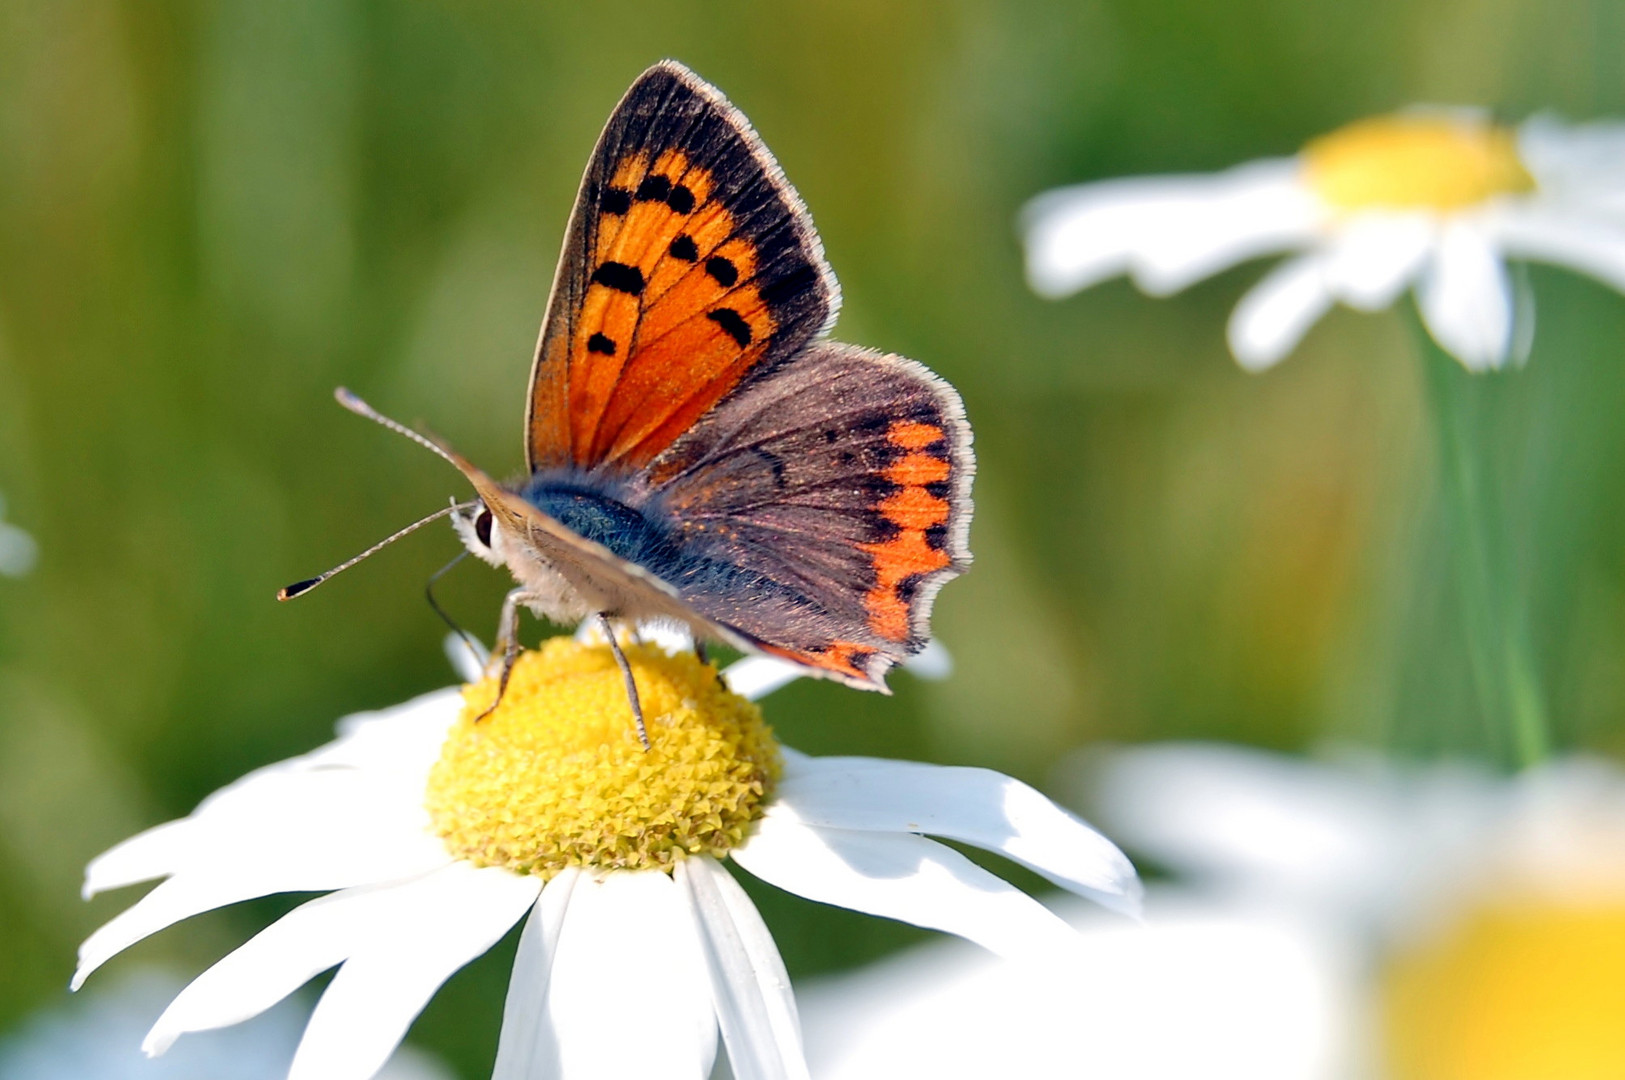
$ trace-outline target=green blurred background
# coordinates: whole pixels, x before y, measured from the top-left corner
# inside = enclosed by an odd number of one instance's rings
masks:
[[[1224,352],[1223,321],[1257,266],[1228,273],[1172,301],[1150,301],[1119,281],[1057,304],[1025,290],[1012,220],[1025,198],[1058,184],[1131,173],[1210,169],[1294,148],[1343,121],[1417,101],[1488,104],[1514,119],[1547,108],[1576,118],[1625,113],[1625,6],[1582,0],[1307,0],[749,4],[740,0],[619,6],[364,0],[0,0],[0,492],[42,549],[37,570],[0,584],[0,1033],[64,994],[77,940],[131,898],[75,899],[83,862],[125,834],[177,815],[241,772],[323,742],[342,713],[396,702],[450,679],[421,585],[458,547],[448,528],[417,535],[293,606],[273,602],[275,587],[330,565],[465,489],[444,464],[336,408],[329,392],[342,382],[393,414],[428,425],[497,473],[519,468],[522,389],[562,229],[587,152],[621,90],[650,61],[675,55],[723,88],[751,117],[812,209],[847,297],[837,337],[918,357],[960,387],[977,435],[976,569],[943,593],[936,626],[959,664],[946,684],[896,676],[894,699],[803,682],[772,698],[769,719],[798,748],[995,765],[1041,785],[1058,754],[1096,741],[1208,736],[1298,750],[1329,740],[1505,760],[1507,736],[1480,721],[1458,625],[1419,366],[1401,318],[1334,313],[1278,371],[1250,378]],[[1529,366],[1488,386],[1535,645],[1559,747],[1625,750],[1625,362],[1625,300],[1584,279],[1535,269],[1539,328]],[[796,976],[849,966],[916,938],[911,931],[754,889]],[[511,941],[458,975],[413,1033],[472,1078],[493,1055]],[[116,965],[167,961],[195,971],[292,902],[283,898],[216,913],[140,946]],[[464,565],[441,594],[466,625],[489,638],[504,579]]]

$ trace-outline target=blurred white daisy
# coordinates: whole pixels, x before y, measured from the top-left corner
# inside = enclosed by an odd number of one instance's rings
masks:
[[[1351,993],[1353,956],[1342,939],[1270,913],[1153,887],[1148,896],[1145,925],[1126,925],[1080,908],[1069,913],[1082,939],[1083,965],[1069,957],[1050,963],[1006,961],[949,941],[928,943],[860,970],[817,980],[798,988],[813,1080],[881,1080],[917,1076],[946,1080],[984,1080],[989,1077],[1096,1077],[1122,1080],[1348,1080],[1360,1028]]]
[[[1216,174],[1131,178],[1084,184],[1045,193],[1026,206],[1022,221],[1030,283],[1042,295],[1059,297],[1125,272],[1149,295],[1168,295],[1237,263],[1263,255],[1297,251],[1254,286],[1234,311],[1228,329],[1229,346],[1243,367],[1258,371],[1282,359],[1336,301],[1368,312],[1388,307],[1413,284],[1423,321],[1436,341],[1471,370],[1493,369],[1525,354],[1533,313],[1514,288],[1505,259],[1531,260],[1568,266],[1625,292],[1625,124],[1609,122],[1570,126],[1540,115],[1513,129],[1494,124],[1479,111],[1433,109],[1366,119],[1310,141],[1295,157],[1258,160]]]
[[[495,1078],[707,1077],[721,1038],[739,1080],[806,1076],[795,1003],[776,947],[755,908],[721,861],[725,857],[765,881],[808,898],[951,932],[1010,958],[1064,955],[1078,946],[1075,933],[1045,906],[926,834],[996,851],[1072,891],[1124,912],[1137,909],[1139,884],[1128,861],[1107,839],[1024,784],[985,770],[855,758],[810,758],[775,743],[756,706],[728,691],[690,654],[629,645],[653,747],[643,752],[634,735],[621,678],[607,647],[557,638],[521,659],[499,710],[474,722],[495,691],[490,679],[342,721],[336,742],[256,772],[208,797],[190,817],[145,831],[94,860],[87,871],[86,894],[159,877],[167,879],[85,941],[73,985],[130,944],[193,914],[271,892],[332,891],[300,906],[209,969],[176,997],[145,1038],[148,1053],[162,1053],[180,1034],[234,1024],[265,1009],[323,970],[338,966],[301,1039],[289,1080],[366,1080],[386,1059],[444,979],[526,919],[512,973],[494,1071]],[[775,666],[746,660],[730,677],[759,688],[771,682]]]
[[[1274,913],[1274,918],[1359,944],[1366,958],[1358,989],[1366,998],[1370,1075],[1407,1080],[1606,1080],[1625,1068],[1625,773],[1595,758],[1559,760],[1506,779],[1463,764],[1410,769],[1374,758],[1322,764],[1230,747],[1177,744],[1124,751],[1092,766],[1081,786],[1107,826],[1211,900]]]
[[[5,505],[4,497],[0,495],[0,576],[19,577],[26,575],[36,563],[38,554],[37,544],[32,535],[20,527],[4,521]]]
[[[89,994],[36,1012],[0,1041],[0,1076],[10,1080],[278,1080],[285,1074],[309,1011],[306,1003],[295,999],[284,1001],[253,1021],[221,1031],[202,1034],[161,1058],[149,1060],[140,1055],[139,1042],[161,1008],[159,1003],[180,991],[186,982],[166,971],[150,968],[133,971]],[[405,1045],[394,1054],[378,1075],[378,1080],[453,1080],[452,1074],[433,1057]]]

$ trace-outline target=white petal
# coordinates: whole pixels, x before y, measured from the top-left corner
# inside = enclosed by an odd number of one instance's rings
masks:
[[[484,677],[486,665],[489,661],[489,651],[481,643],[463,634],[448,632],[443,641],[443,649],[454,670],[465,683],[476,683]]]
[[[379,919],[368,936],[334,976],[312,1015],[290,1069],[288,1080],[367,1080],[384,1064],[430,997],[451,974],[495,944],[535,901],[540,889],[540,880],[496,868],[477,868],[465,863],[456,863],[411,885],[409,903]]]
[[[1569,126],[1551,115],[1536,115],[1521,125],[1518,134],[1519,154],[1537,182],[1536,200],[1551,200],[1618,218],[1625,210],[1625,189],[1619,181],[1625,166],[1625,122],[1599,121]]]
[[[1022,212],[1030,284],[1040,295],[1061,296],[1128,270],[1142,289],[1154,295],[1166,295],[1247,258],[1309,243],[1319,228],[1321,212],[1301,182],[1296,159],[1272,159],[1248,164],[1210,176],[1159,177],[1109,181],[1063,189],[1038,197]]]
[[[1432,259],[1422,276],[1417,289],[1419,307],[1429,331],[1442,348],[1454,355],[1471,372],[1502,366],[1508,356],[1512,327],[1513,302],[1508,274],[1482,226],[1471,220],[1456,220],[1445,225]]]
[[[348,889],[307,902],[281,918],[207,970],[182,991],[159,1018],[142,1045],[149,1057],[164,1053],[181,1034],[209,1030],[241,1022],[269,1008],[321,972],[339,964],[367,945],[381,927],[391,926],[415,912],[424,878],[392,885]]]
[[[87,894],[160,876],[193,874],[214,878],[246,876],[263,883],[274,870],[302,880],[332,881],[328,884],[278,886],[271,880],[268,891],[333,888],[410,876],[443,864],[449,856],[427,830],[428,818],[421,805],[422,779],[404,785],[396,777],[360,769],[321,768],[261,770],[210,797],[192,816],[140,833],[93,860],[87,869],[85,888]]]
[[[922,833],[960,841],[1000,853],[1030,868],[1064,888],[1093,898],[1113,909],[1137,914],[1142,890],[1131,862],[1108,839],[1031,787],[992,770],[857,758],[814,758],[788,765],[768,815],[787,815],[813,826],[869,831]]]
[[[1168,743],[1118,751],[1102,759],[1083,758],[1075,767],[1079,788],[1114,834],[1217,895],[1257,896],[1274,904],[1365,927],[1397,917],[1413,922],[1441,881],[1463,881],[1462,866],[1481,865],[1498,786],[1485,774],[1454,767],[1433,768],[1422,788],[1391,761],[1374,757],[1331,765],[1222,744]]]
[[[1226,910],[1214,902],[1175,901],[1165,894],[1154,901],[1153,917],[1145,927],[1094,918],[1077,923],[1087,958],[1081,965],[1012,965],[948,942],[931,942],[865,968],[806,984],[800,994],[811,1066],[820,1080],[898,1080],[902,1078],[1036,1078],[1064,1080],[1321,1080],[1375,1075],[1363,1066],[1369,979],[1362,979],[1358,952],[1340,931],[1269,909]]]
[[[755,907],[726,869],[709,856],[681,860],[674,868],[674,879],[686,894],[710,971],[713,1000],[733,1075],[739,1080],[804,1080],[808,1076],[794,997],[779,951]]]
[[[349,827],[357,823],[336,817],[325,837],[315,828],[292,829],[285,835],[246,832],[240,849],[219,850],[205,844],[187,853],[180,870],[95,932],[81,946],[73,985],[76,989],[90,973],[115,954],[155,932],[204,911],[277,892],[324,891],[407,879],[445,865],[452,860],[442,844],[428,832],[406,828],[361,829]],[[212,866],[207,857],[214,850]]]
[[[917,678],[934,681],[944,680],[951,676],[954,669],[953,659],[948,649],[941,643],[940,639],[932,638],[919,653],[903,662],[902,666]]]
[[[1277,363],[1295,347],[1312,324],[1329,310],[1333,299],[1325,278],[1322,254],[1311,253],[1288,260],[1271,271],[1244,296],[1233,313],[1228,326],[1228,338],[1231,350],[1242,367],[1250,371],[1261,371]]]
[[[1373,311],[1390,307],[1419,271],[1435,236],[1435,222],[1426,215],[1370,212],[1358,215],[1342,225],[1327,246],[1322,267],[1326,284],[1337,299],[1360,310]]]
[[[463,704],[460,687],[452,686],[429,692],[400,705],[381,710],[353,714],[340,719],[336,725],[340,738],[288,764],[311,766],[351,765],[360,767],[425,774],[437,759],[449,728],[460,716]]]
[[[547,883],[524,928],[512,969],[492,1080],[529,1080],[561,1074],[559,1042],[547,1012],[548,992],[553,972],[553,963],[572,892],[581,874],[575,867],[567,867]]]
[[[197,845],[200,826],[194,819],[186,818],[157,825],[127,839],[95,858],[87,866],[81,897],[87,900],[100,892],[168,875],[184,862],[188,854]]]
[[[723,677],[731,691],[751,700],[757,700],[801,677],[806,673],[800,666],[787,661],[765,656],[750,656],[733,663],[723,673]]]
[[[1531,211],[1505,214],[1497,223],[1496,230],[1501,249],[1509,256],[1567,267],[1596,278],[1621,292],[1625,292],[1625,223],[1586,219],[1578,215]]]
[[[390,865],[388,874],[379,874],[380,866],[358,855],[350,866],[323,859],[302,866],[298,859],[268,858],[264,865],[256,865],[249,859],[213,874],[203,872],[179,875],[161,883],[140,900],[95,931],[80,945],[78,966],[70,985],[77,990],[89,975],[116,954],[155,932],[202,912],[278,892],[324,891],[405,878],[445,865],[450,859],[442,847],[434,859],[419,860],[413,865]]]
[[[547,1016],[558,1044],[558,1077],[590,1080],[706,1080],[715,1058],[716,1024],[706,966],[684,900],[672,879],[660,870],[636,872],[612,872],[600,881],[584,875],[574,885],[558,940],[547,997]]]
[[[1072,930],[1043,905],[944,845],[912,834],[883,834],[806,826],[786,816],[769,815],[758,821],[755,833],[731,854],[740,865],[764,881],[807,898],[959,935],[1010,958],[1049,958],[1076,945]]]

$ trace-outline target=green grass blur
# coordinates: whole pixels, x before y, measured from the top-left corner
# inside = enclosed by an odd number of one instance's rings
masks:
[[[1299,750],[1326,740],[1506,760],[1508,734],[1485,723],[1474,697],[1438,503],[1422,371],[1400,317],[1335,313],[1275,372],[1250,378],[1224,352],[1223,320],[1257,267],[1242,268],[1163,302],[1116,282],[1055,304],[1024,287],[1012,219],[1025,198],[1054,185],[1122,174],[1209,169],[1280,152],[1351,118],[1417,101],[1487,104],[1514,118],[1548,108],[1576,118],[1625,113],[1624,7],[1615,0],[1286,0],[752,4],[737,0],[621,6],[432,0],[0,0],[0,493],[42,548],[32,576],[0,582],[0,1032],[64,993],[77,940],[131,898],[75,899],[85,859],[136,829],[182,814],[221,783],[327,739],[335,717],[447,683],[440,625],[421,599],[424,579],[457,549],[448,529],[411,538],[295,605],[275,604],[275,587],[335,563],[464,489],[440,461],[336,408],[329,392],[344,383],[392,414],[427,424],[498,474],[517,469],[526,370],[565,219],[592,139],[625,86],[648,62],[675,55],[723,88],[751,117],[812,209],[847,297],[837,337],[918,357],[961,388],[977,435],[976,570],[944,591],[936,625],[960,665],[945,685],[896,676],[894,699],[803,683],[771,699],[770,717],[787,741],[809,751],[892,755],[997,766],[1041,784],[1059,754],[1094,741],[1204,736]],[[1556,746],[1625,751],[1625,299],[1567,273],[1534,271],[1539,327],[1529,365],[1484,387]],[[756,889],[795,975],[849,966],[914,938],[913,932]],[[489,1068],[507,971],[502,949],[459,974],[414,1034],[472,1078]],[[277,900],[208,916],[113,963],[171,962],[196,971],[286,905]],[[489,638],[504,579],[468,565],[447,579],[442,596],[471,628]]]

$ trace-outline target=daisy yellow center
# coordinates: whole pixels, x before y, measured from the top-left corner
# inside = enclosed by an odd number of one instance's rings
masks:
[[[1361,120],[1311,141],[1303,150],[1307,182],[1324,203],[1344,211],[1380,208],[1452,210],[1480,203],[1496,196],[1529,192],[1535,183],[1518,156],[1514,133],[1506,128],[1442,117],[1398,115]]]
[[[722,687],[714,670],[686,652],[670,656],[653,646],[627,646],[651,743],[645,751],[637,737],[623,678],[609,647],[556,638],[519,658],[498,709],[479,720],[497,693],[492,678],[464,688],[464,708],[429,776],[425,802],[435,829],[453,854],[481,866],[498,866],[547,879],[568,866],[608,869],[666,868],[685,855],[724,853],[741,842],[778,776],[781,756],[757,706]]]
[[[1411,947],[1390,964],[1383,985],[1382,1015],[1391,1075],[1398,1080],[1618,1080],[1625,1065],[1625,905],[1601,902],[1585,905],[1528,902],[1491,907],[1475,913],[1453,930]]]

